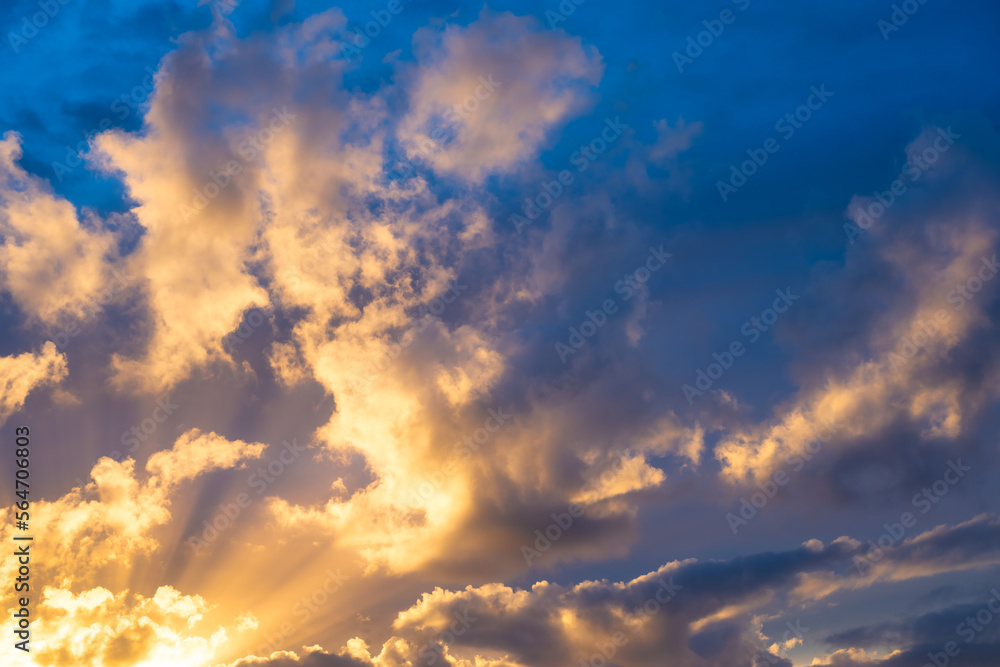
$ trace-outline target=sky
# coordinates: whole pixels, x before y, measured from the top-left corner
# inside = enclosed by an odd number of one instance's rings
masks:
[[[806,667],[996,667],[1000,662],[1000,267],[1000,9],[990,0],[808,3],[749,0],[685,3],[531,2],[225,0],[10,0],[0,11],[0,416],[4,623],[1,664],[31,667]]]

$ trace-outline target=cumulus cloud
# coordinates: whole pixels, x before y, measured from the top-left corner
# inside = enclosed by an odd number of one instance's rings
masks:
[[[370,667],[374,664],[371,659],[361,660],[349,655],[340,655],[327,653],[320,647],[308,647],[303,651],[301,656],[291,651],[278,651],[266,657],[250,656],[232,663],[227,667]]]
[[[88,214],[81,219],[72,203],[53,193],[46,182],[28,173],[18,165],[22,152],[20,135],[7,131],[0,144],[0,282],[29,318],[51,325],[65,318],[78,318],[95,313],[110,300],[113,280],[110,264],[118,254],[115,239],[96,215]]]
[[[482,555],[503,550],[499,570],[524,568],[518,546],[575,500],[588,508],[574,532],[553,551],[550,561],[623,551],[638,529],[635,495],[661,484],[666,476],[648,459],[670,454],[698,464],[704,448],[704,431],[665,414],[649,415],[630,427],[610,425],[595,432],[573,412],[599,400],[607,385],[584,397],[537,381],[532,408],[515,385],[532,360],[510,333],[511,323],[526,303],[544,309],[531,272],[510,271],[494,257],[499,238],[488,213],[492,198],[470,189],[441,200],[423,173],[394,177],[393,140],[412,151],[436,121],[482,87],[480,105],[426,156],[434,170],[480,180],[488,173],[508,173],[540,153],[567,121],[586,109],[604,68],[597,50],[560,30],[545,30],[532,18],[483,11],[470,25],[426,28],[415,36],[414,63],[398,65],[399,82],[364,95],[343,87],[345,62],[332,56],[346,22],[340,11],[332,10],[242,39],[222,15],[209,31],[187,33],[161,63],[140,132],[107,131],[92,140],[91,163],[121,180],[134,204],[129,214],[142,231],[138,246],[123,260],[137,287],[140,345],[113,353],[112,382],[118,390],[159,391],[232,360],[222,341],[253,308],[269,308],[276,322],[266,361],[285,386],[314,382],[334,398],[337,408],[315,437],[340,462],[363,456],[365,472],[305,504],[276,497],[270,502],[277,524],[296,534],[315,531],[364,555],[372,567],[411,572],[422,567],[492,569]],[[154,454],[146,468],[164,484],[189,477],[185,466],[208,464],[193,446],[188,455]],[[522,405],[502,425],[487,421],[491,410],[509,411],[514,394]],[[402,97],[408,113],[396,124],[390,109]],[[615,448],[627,452],[609,475]],[[630,323],[630,337],[637,339],[639,312]],[[500,82],[489,94],[479,76]],[[530,249],[518,267],[538,258]],[[690,142],[679,138],[671,157]],[[130,480],[131,471],[107,471]],[[692,135],[697,123],[677,130]]]
[[[442,31],[426,28],[416,34],[418,60],[410,90],[411,108],[397,131],[410,156],[426,159],[435,170],[478,182],[488,173],[507,172],[535,154],[554,129],[589,103],[590,88],[598,83],[604,69],[598,52],[560,30],[545,30],[531,17],[519,17],[509,13],[495,14],[484,9],[477,20],[465,28],[448,24]]]
[[[0,400],[0,426],[13,414],[21,408],[30,392],[38,387],[61,382],[68,372],[66,357],[57,351],[55,344],[50,341],[44,344],[40,352],[36,353],[29,352],[14,356],[0,357],[0,389],[2,393]]]
[[[541,580],[526,590],[495,583],[455,590],[436,588],[397,615],[392,625],[394,634],[376,654],[357,636],[335,653],[312,647],[299,656],[291,651],[264,657],[248,657],[230,666],[357,665],[395,667],[423,662],[465,667],[486,665],[527,667],[600,660],[625,667],[644,667],[662,664],[662,655],[670,655],[675,664],[702,667],[727,667],[734,664],[791,665],[784,652],[802,643],[803,636],[786,633],[771,637],[761,631],[761,620],[785,619],[821,602],[834,591],[827,590],[804,596],[803,582],[811,577],[828,576],[844,593],[878,584],[997,565],[997,554],[984,555],[984,545],[997,539],[998,518],[985,516],[954,526],[941,526],[906,539],[878,556],[877,572],[857,569],[856,559],[866,556],[870,546],[844,536],[826,545],[814,539],[795,549],[714,561],[687,560],[671,563],[628,581],[594,580],[564,586]],[[926,620],[846,632],[826,640],[834,645],[853,644],[828,655],[825,665],[903,665],[895,656],[907,652]],[[970,656],[985,653],[994,634],[985,634],[969,647]],[[885,637],[898,647],[889,657],[869,650]],[[947,637],[947,623],[939,620],[935,636]],[[946,620],[957,617],[957,610],[947,613]]]
[[[424,567],[489,567],[478,555],[504,549],[499,568],[522,568],[518,547],[552,511],[563,511],[584,487],[588,473],[604,472],[612,446],[599,438],[588,438],[568,457],[558,446],[575,428],[568,404],[554,420],[544,409],[522,410],[500,424],[489,420],[490,410],[510,411],[500,397],[516,379],[502,298],[524,290],[489,259],[496,239],[480,192],[456,192],[442,203],[420,172],[406,178],[386,178],[394,162],[382,154],[392,129],[386,107],[394,91],[350,98],[339,88],[339,64],[329,64],[329,93],[322,103],[294,106],[299,119],[288,131],[289,142],[275,142],[260,161],[261,242],[259,255],[271,299],[292,322],[268,348],[269,363],[283,383],[317,382],[336,399],[336,412],[316,436],[336,458],[363,455],[367,476],[347,481],[328,498],[303,506],[275,496],[270,502],[274,520],[292,536],[317,533],[358,550],[373,568],[412,572]],[[463,82],[478,85],[479,68],[508,79],[442,149],[468,161],[453,168],[469,175],[471,163],[496,172],[537,154],[549,133],[584,107],[587,89],[601,75],[598,55],[560,31],[542,31],[531,19],[485,12],[469,26],[423,31],[417,38],[417,63],[403,73],[412,112],[395,130],[405,139],[458,98]],[[662,482],[663,476],[644,457],[673,450],[698,459],[704,434],[669,417],[629,447],[629,463],[597,493],[584,497],[593,512],[560,548],[572,553],[574,544],[591,556],[635,529],[635,511],[627,496]],[[285,73],[283,86],[307,88],[307,81]],[[573,399],[555,394],[544,401],[548,406]],[[574,457],[570,475],[557,469]],[[448,544],[472,533],[458,550]]]
[[[864,589],[878,583],[896,582],[935,576],[944,573],[987,569],[1000,564],[1000,554],[990,546],[1000,534],[1000,519],[986,515],[981,515],[954,526],[941,525],[901,540],[889,538],[887,534],[877,536],[871,543],[844,542],[854,547],[850,568],[824,570],[802,574],[792,592],[793,598],[810,602],[822,600],[842,591]]]
[[[180,435],[171,450],[158,452],[151,456],[146,465],[146,470],[159,485],[168,488],[212,470],[233,468],[249,459],[258,458],[267,445],[259,443],[247,443],[239,440],[230,441],[214,433],[204,434],[195,428]]]
[[[306,544],[342,558],[361,556],[371,588],[426,591],[382,632],[374,649],[356,635],[334,653],[318,647],[239,659],[235,665],[403,667],[428,659],[464,667],[548,665],[603,657],[625,667],[659,664],[667,653],[680,665],[790,664],[783,654],[797,643],[761,632],[764,620],[889,583],[996,566],[997,521],[989,516],[909,537],[858,572],[867,545],[850,538],[724,560],[674,562],[631,580],[516,586],[503,583],[567,561],[624,555],[639,535],[641,504],[691,470],[714,478],[718,459],[725,482],[760,480],[815,437],[817,424],[836,423],[843,448],[906,421],[926,440],[956,440],[998,387],[995,364],[975,379],[946,369],[989,324],[991,284],[958,310],[939,289],[971,278],[996,246],[996,229],[976,203],[914,218],[905,235],[871,230],[866,256],[893,277],[893,306],[860,327],[862,353],[845,352],[762,422],[733,421],[715,445],[716,430],[669,410],[646,324],[663,305],[653,285],[635,286],[623,311],[565,365],[551,349],[605,297],[618,296],[619,273],[640,267],[652,241],[624,202],[658,187],[656,169],[684,176],[679,157],[702,131],[701,122],[656,122],[657,142],[642,148],[628,135],[611,150],[625,155],[624,174],[592,188],[583,175],[584,196],[563,199],[525,236],[496,224],[494,194],[477,188],[492,175],[512,177],[557,138],[561,128],[589,105],[603,67],[598,52],[560,30],[543,31],[534,19],[485,11],[468,25],[425,28],[416,37],[413,63],[397,62],[392,81],[348,91],[335,39],[347,26],[335,9],[241,39],[221,12],[209,31],[186,34],[162,63],[141,131],[105,133],[94,140],[92,161],[124,182],[142,238],[125,262],[137,281],[143,348],[117,351],[112,368],[117,389],[162,390],[232,360],[222,342],[254,308],[266,309],[270,326],[259,329],[262,361],[283,388],[310,384],[333,400],[314,440],[339,469],[333,479],[317,474],[287,494],[270,487],[265,528],[215,542],[216,555],[249,577],[275,564],[265,552],[296,553]],[[265,446],[191,429],[137,470],[134,461],[99,460],[89,486],[35,507],[36,519],[62,557],[41,565],[49,581],[41,622],[63,619],[48,651],[85,664],[127,664],[156,657],[201,665],[236,631],[207,623],[208,599],[166,586],[132,595],[123,589],[131,565],[158,550],[180,484],[260,456]],[[71,242],[52,260],[74,270],[52,297],[8,283],[15,300],[47,321],[86,302],[114,244],[96,222],[85,232],[73,212],[15,167],[16,144],[7,137],[8,171],[54,212]],[[19,407],[32,387],[64,377],[65,362],[50,343],[41,354],[0,359],[10,389],[0,418]],[[536,563],[525,562],[523,548],[575,504],[581,513]],[[881,660],[860,642],[836,644],[831,664]],[[459,177],[444,190],[424,169],[401,176],[393,168],[400,159],[425,160],[435,174]],[[310,627],[342,622],[339,609],[307,618]],[[837,285],[862,284],[852,258]],[[389,594],[377,604],[402,608]],[[433,587],[438,576],[459,587]],[[104,576],[119,585],[94,586]]]
[[[147,463],[145,479],[139,479],[132,458],[119,462],[103,456],[94,466],[90,474],[92,481],[84,488],[77,487],[58,499],[50,501],[36,499],[32,503],[32,527],[40,534],[44,534],[52,555],[35,563],[35,568],[44,573],[46,581],[59,582],[64,586],[92,581],[95,577],[111,568],[122,574],[135,563],[137,557],[151,554],[160,546],[152,531],[172,519],[169,508],[179,483],[215,469],[233,467],[260,454],[266,445],[227,440],[213,433],[204,434],[192,429],[182,435],[171,450],[155,453]],[[15,559],[6,559],[0,569],[0,574],[12,576],[16,568]],[[1,533],[8,540],[15,532],[13,521],[4,523]],[[3,601],[10,604],[14,597],[12,591]]]
[[[56,587],[46,587],[37,610],[39,617],[35,622],[32,652],[37,664],[71,667],[148,666],[167,664],[205,664],[217,650],[224,647],[240,635],[256,627],[256,620],[249,614],[227,625],[213,627],[203,620],[210,606],[201,596],[182,594],[171,586],[160,586],[150,598],[124,591],[115,595],[105,588],[98,587],[75,594],[69,590]]]
[[[118,354],[114,361],[116,386],[151,392],[173,386],[199,368],[231,361],[222,344],[223,337],[237,327],[246,309],[268,305],[268,294],[249,269],[265,218],[257,192],[265,164],[288,154],[296,143],[294,125],[303,121],[289,104],[291,92],[302,84],[285,78],[283,63],[325,50],[331,35],[342,25],[342,15],[334,10],[290,26],[270,42],[239,41],[223,23],[208,33],[187,33],[181,47],[167,56],[162,63],[141,133],[107,132],[95,138],[93,162],[121,178],[136,206],[132,212],[144,232],[139,247],[128,258],[128,268],[139,278],[148,308],[146,349],[139,359]],[[287,41],[306,44],[303,53],[291,53],[282,46]],[[208,51],[224,45],[228,48],[214,60]],[[341,66],[333,61],[326,68],[335,78]]]
[[[902,202],[874,226],[868,212],[874,199],[855,199],[848,211],[854,222],[870,230],[848,253],[848,264],[830,284],[820,283],[813,296],[845,309],[863,301],[874,265],[886,279],[879,288],[888,307],[864,323],[863,338],[852,341],[854,346],[841,351],[838,365],[810,371],[809,384],[777,408],[774,418],[727,434],[715,450],[726,478],[735,482],[763,480],[788,459],[801,455],[820,432],[833,426],[838,430],[830,449],[843,449],[886,433],[903,423],[910,424],[923,440],[956,440],[964,431],[967,421],[1000,392],[1000,367],[991,359],[983,372],[970,376],[954,359],[963,357],[969,345],[978,345],[977,334],[993,326],[990,310],[997,287],[997,221],[984,213],[995,199],[989,190],[977,190],[957,198],[950,193],[956,162],[975,172],[975,160],[955,149],[941,157],[942,171],[924,177],[935,198],[933,208],[916,199],[911,207]],[[911,153],[932,145],[941,136],[937,128],[930,128],[906,149]],[[897,226],[906,218],[906,232]]]
[[[925,663],[933,655],[937,662],[943,662],[944,657],[961,661],[961,663],[984,667],[992,663],[1000,650],[1000,626],[991,619],[1000,607],[1000,591],[995,587],[989,587],[968,596],[960,603],[920,614],[908,613],[867,627],[854,627],[826,636],[824,643],[836,648],[831,652],[815,659],[813,664],[819,666],[866,667],[892,667]],[[894,647],[892,651],[878,650],[882,646]]]
[[[91,471],[92,482],[53,501],[32,498],[30,513],[31,529],[36,541],[28,543],[32,550],[30,587],[27,592],[35,616],[29,665],[88,665],[104,667],[110,665],[207,664],[216,650],[229,647],[235,636],[257,627],[257,620],[249,613],[222,627],[206,621],[212,606],[200,595],[186,595],[171,586],[157,586],[149,597],[128,590],[137,562],[162,548],[153,531],[171,520],[170,506],[180,483],[212,470],[233,467],[260,454],[265,445],[235,441],[193,430],[181,435],[173,449],[155,454],[149,459],[145,479],[138,478],[132,458],[121,462],[102,457]],[[13,580],[17,573],[18,559],[6,558],[0,565],[0,575]],[[10,613],[19,606],[13,587],[3,597],[0,605]],[[0,528],[0,537],[12,544],[16,531],[11,517]],[[111,586],[94,584],[98,581],[113,582]]]

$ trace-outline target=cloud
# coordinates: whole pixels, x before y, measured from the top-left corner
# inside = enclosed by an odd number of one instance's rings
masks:
[[[276,652],[267,657],[258,657],[254,656],[243,658],[227,666],[230,667],[370,667],[375,664],[387,664],[385,663],[374,663],[370,660],[361,660],[348,655],[339,655],[327,653],[321,647],[311,647],[304,650],[302,657],[291,651]]]
[[[0,400],[0,425],[23,406],[25,400],[30,392],[37,387],[60,383],[68,374],[66,356],[57,352],[55,344],[50,341],[42,346],[41,352],[35,353],[29,352],[14,356],[0,357],[0,389],[2,393]]]
[[[686,123],[683,118],[679,118],[672,127],[665,118],[653,123],[657,133],[657,141],[649,150],[649,160],[655,164],[667,164],[674,160],[680,153],[689,149],[694,139],[702,133],[704,126],[701,122]]]
[[[57,587],[46,587],[37,609],[38,618],[34,621],[32,651],[36,663],[56,667],[137,667],[170,664],[201,665],[210,660],[215,651],[227,646],[235,636],[256,627],[256,620],[250,615],[245,615],[227,627],[219,626],[214,628],[203,620],[210,607],[200,595],[183,595],[171,586],[160,586],[150,598],[124,591],[115,595],[105,588],[97,587],[75,594],[69,590]]]
[[[41,580],[60,583],[63,587],[94,581],[96,577],[115,571],[121,574],[134,564],[137,557],[150,555],[160,546],[152,530],[169,522],[171,518],[169,508],[179,483],[215,469],[230,468],[261,453],[266,445],[227,440],[213,433],[203,434],[194,428],[179,437],[172,449],[154,454],[147,464],[148,476],[139,480],[132,458],[119,462],[103,456],[90,472],[92,481],[84,488],[76,488],[54,501],[32,500],[32,528],[45,538],[53,555],[36,562],[34,567]],[[12,576],[17,566],[13,559],[7,559],[0,568],[0,574]],[[13,522],[5,522],[0,533],[7,540],[15,533]],[[14,598],[12,591],[3,601],[10,604]]]
[[[503,295],[522,290],[491,257],[497,239],[486,212],[490,200],[477,191],[456,192],[443,202],[420,172],[408,178],[386,178],[393,162],[382,154],[393,129],[386,109],[396,92],[391,89],[350,100],[336,87],[322,106],[296,106],[300,119],[289,132],[298,140],[268,152],[259,184],[266,220],[260,254],[272,299],[292,322],[269,346],[269,363],[284,383],[318,382],[336,401],[336,411],[316,437],[340,461],[361,455],[367,474],[350,479],[332,497],[301,505],[275,496],[269,505],[275,522],[293,535],[317,532],[358,551],[373,567],[408,573],[424,567],[489,569],[481,554],[506,551],[497,568],[524,567],[517,547],[581,491],[587,473],[607,464],[610,444],[590,437],[569,458],[557,445],[574,426],[569,410],[550,420],[542,407],[527,409],[488,434],[483,428],[490,410],[509,410],[499,398],[516,378],[506,321],[521,299],[504,306]],[[408,137],[461,92],[459,84],[478,82],[479,69],[510,78],[467,120],[446,150],[471,162],[453,167],[468,175],[472,163],[498,171],[537,154],[545,137],[584,105],[587,89],[601,74],[597,56],[560,31],[541,31],[532,19],[485,12],[469,26],[422,32],[417,39],[417,63],[401,74],[411,98],[411,113],[394,131]],[[631,463],[603,494],[586,499],[597,508],[560,547],[569,557],[575,545],[591,556],[635,528],[635,510],[625,498],[658,483],[663,477],[638,455],[676,448],[700,456],[701,434],[669,420],[661,442],[654,436],[631,450]],[[479,433],[485,438],[474,451],[462,443]],[[571,475],[552,470],[575,456]],[[573,399],[555,394],[546,404]]]
[[[23,170],[17,163],[22,157],[21,138],[16,132],[6,132],[0,144],[0,282],[30,319],[51,325],[64,318],[80,318],[93,315],[112,298],[112,281],[111,264],[117,254],[115,239],[96,215],[87,214],[83,225],[72,203],[52,193],[47,183]]]
[[[30,510],[31,533],[37,540],[29,543],[32,556],[29,595],[34,616],[32,625],[31,664],[102,667],[156,665],[165,663],[198,665],[207,664],[217,649],[228,648],[233,637],[257,626],[256,618],[246,613],[227,626],[211,625],[206,619],[215,612],[201,595],[185,595],[170,585],[158,585],[150,597],[128,591],[139,561],[162,549],[154,531],[171,520],[170,506],[180,483],[215,469],[230,468],[263,452],[264,444],[229,441],[213,433],[203,434],[194,429],[183,434],[171,449],[150,456],[145,480],[137,478],[132,458],[121,462],[102,457],[90,472],[92,480],[85,489],[76,488],[54,501],[32,498]],[[0,565],[0,576],[15,578],[18,559],[7,558]],[[3,597],[0,605],[11,614],[18,605],[13,587]],[[0,537],[9,542],[16,532],[11,518],[0,527]]]
[[[286,28],[270,42],[236,40],[224,23],[207,33],[187,33],[180,48],[163,59],[141,133],[106,132],[94,139],[92,162],[105,171],[121,178],[130,197],[137,203],[131,211],[143,232],[140,244],[127,260],[128,269],[139,277],[147,308],[145,352],[137,359],[118,353],[114,359],[116,387],[152,392],[172,387],[197,369],[231,361],[222,344],[223,337],[238,326],[246,309],[268,305],[268,293],[249,270],[266,216],[256,193],[270,162],[288,154],[296,143],[294,127],[298,114],[287,106],[292,93],[303,81],[286,80],[281,61],[300,57],[283,49],[284,40],[305,44],[303,54],[327,49],[330,37],[342,23],[340,12],[328,12]],[[213,58],[208,52],[224,44],[227,50]],[[331,62],[326,69],[335,77],[341,65]]]
[[[418,60],[410,87],[410,109],[397,132],[411,159],[417,156],[427,160],[434,170],[478,182],[487,174],[508,172],[535,154],[554,129],[590,102],[590,89],[598,83],[604,68],[597,50],[559,30],[545,30],[532,18],[483,10],[478,19],[465,28],[448,24],[443,31],[427,28],[419,30],[414,38]]]
[[[234,665],[290,666],[300,664],[394,667],[409,664],[539,666],[597,660],[626,667],[661,665],[666,654],[679,666],[720,667],[764,661],[770,664],[791,665],[781,653],[802,643],[803,637],[786,632],[770,637],[761,631],[761,620],[788,619],[828,597],[828,591],[804,598],[802,582],[809,577],[827,574],[843,584],[842,593],[892,581],[957,572],[970,567],[992,567],[998,563],[994,546],[1000,521],[995,517],[979,517],[963,524],[926,531],[887,550],[879,562],[879,574],[858,573],[853,560],[870,548],[846,536],[824,545],[815,539],[788,551],[760,553],[715,561],[688,560],[671,563],[628,581],[591,580],[565,586],[541,580],[525,590],[495,582],[454,591],[436,587],[397,615],[392,625],[394,634],[374,657],[361,638],[354,638],[334,654],[313,647],[300,658],[290,652],[265,658],[247,659]],[[880,626],[869,631],[850,631],[827,640],[835,644],[854,644],[829,656],[830,665],[907,664],[864,651],[867,646],[888,639],[902,652],[931,620],[929,616],[911,631],[906,624]],[[950,623],[960,610],[955,609],[934,623],[936,637],[946,638]],[[970,655],[979,655],[992,638],[992,630],[970,648]]]
[[[999,281],[994,281],[998,233],[995,220],[982,213],[995,200],[991,190],[974,188],[958,197],[952,193],[951,175],[960,164],[976,173],[975,159],[954,148],[939,158],[941,172],[924,175],[925,199],[903,200],[874,226],[866,212],[875,199],[856,199],[848,210],[854,221],[872,229],[848,253],[847,265],[835,277],[818,283],[806,298],[815,298],[845,311],[874,298],[886,304],[858,328],[864,334],[837,349],[833,362],[809,369],[808,384],[777,408],[772,419],[727,433],[715,450],[725,477],[731,482],[762,481],[787,460],[803,453],[820,430],[835,424],[838,432],[829,449],[844,451],[907,424],[925,441],[940,439],[953,441],[966,432],[967,421],[1000,393],[1000,367],[991,355],[984,370],[973,375],[954,363],[971,346],[979,346],[978,335],[994,325],[989,312]],[[928,129],[906,148],[911,154],[933,144],[939,136],[937,128]],[[869,293],[873,270],[883,274],[874,297]],[[967,285],[977,286],[974,297]],[[812,317],[812,310],[797,316]],[[900,226],[906,220],[905,233]]]
[[[711,74],[666,88],[642,51],[644,33],[629,32],[623,60],[618,16],[598,18],[601,54],[585,40],[509,13],[459,11],[418,31],[412,43],[377,63],[345,63],[338,42],[354,38],[339,9],[300,20],[309,8],[277,1],[217,5],[212,26],[165,40],[165,27],[204,24],[210,12],[144,9],[120,26],[157,31],[162,58],[139,131],[109,131],[91,140],[90,165],[117,180],[86,195],[127,212],[104,220],[75,208],[21,168],[19,138],[2,142],[3,286],[32,326],[87,315],[117,257],[134,282],[93,342],[97,364],[111,356],[112,398],[89,374],[54,392],[52,413],[86,421],[65,440],[116,431],[133,394],[193,390],[182,436],[141,462],[100,459],[84,488],[32,504],[45,551],[35,562],[41,663],[80,664],[390,667],[435,664],[502,667],[586,663],[641,667],[670,659],[690,667],[787,666],[813,647],[773,629],[800,612],[828,619],[920,585],[981,576],[998,565],[995,513],[954,525],[981,488],[956,490],[944,511],[950,522],[885,547],[859,572],[868,537],[847,529],[858,512],[825,506],[812,518],[819,538],[796,547],[801,526],[758,519],[758,542],[728,542],[721,509],[735,487],[765,478],[833,421],[839,429],[800,495],[816,504],[855,467],[895,461],[910,474],[938,472],[928,459],[979,450],[978,474],[996,458],[990,409],[1000,387],[994,281],[956,307],[947,295],[996,250],[995,189],[956,146],[848,250],[845,262],[820,263],[802,300],[775,331],[793,360],[756,347],[729,376],[723,403],[687,412],[674,381],[731,298],[745,295],[755,275],[784,275],[813,257],[839,255],[821,231],[805,253],[788,251],[789,228],[757,211],[703,204],[715,194],[701,166],[724,165],[747,146],[731,128],[751,133],[771,117],[766,95],[745,103],[745,88]],[[894,619],[865,633],[848,627],[823,649],[830,664],[904,664],[969,607],[949,603],[939,618]],[[807,158],[815,176],[841,169],[836,153],[815,164],[826,121],[817,118],[758,175],[744,202],[766,201],[766,213],[814,211],[830,193],[785,187]],[[0,361],[7,388],[0,419],[20,409],[32,388],[64,381],[67,361],[52,345]],[[251,474],[224,474],[264,454],[261,431],[309,439],[311,465],[290,468],[283,452]],[[704,142],[693,91],[711,83],[732,98],[701,115],[714,129]],[[12,115],[57,138],[60,119],[25,109]],[[567,360],[553,352],[588,320],[595,331]],[[526,198],[547,209],[522,231],[509,223]],[[386,43],[428,14],[409,9],[381,33]],[[64,109],[78,121],[108,112],[102,104],[69,101]],[[652,248],[671,258],[639,285],[633,282]],[[317,573],[344,566],[352,581],[335,595]],[[922,156],[937,131],[930,128],[897,157]],[[679,44],[707,18],[689,13],[671,39]],[[874,200],[857,197],[846,208],[859,225]],[[226,335],[250,326],[252,342],[233,350]],[[295,650],[237,659],[259,644]],[[991,635],[962,655],[971,661],[997,643]],[[860,493],[849,499],[867,510],[885,497]],[[887,474],[892,492],[905,493],[914,481]],[[773,88],[775,105],[785,106],[796,89]],[[523,548],[548,540],[541,555],[526,563]],[[236,637],[254,625],[247,607],[261,618],[259,635]],[[581,12],[566,27],[594,28]],[[668,602],[660,600],[673,581],[683,586]],[[608,298],[619,308],[596,316]]]
[[[867,588],[876,583],[896,582],[935,576],[945,573],[987,569],[1000,564],[1000,555],[992,546],[1000,534],[1000,519],[983,514],[954,526],[941,525],[900,541],[889,539],[889,546],[879,545],[874,540],[869,544],[853,543],[856,552],[851,556],[852,568],[842,571],[828,570],[802,574],[792,593],[793,598],[813,602],[827,598],[842,591]],[[877,539],[883,542],[889,538],[881,535]]]
[[[1000,647],[1000,624],[990,617],[996,614],[990,610],[1000,601],[1000,592],[994,587],[966,598],[961,604],[955,604],[918,615],[910,614],[870,626],[849,628],[826,637],[825,643],[837,648],[827,655],[817,658],[812,664],[851,667],[865,665],[871,667],[891,667],[927,663],[931,655],[936,656],[936,662],[944,662],[942,656],[967,664],[985,667],[994,660]],[[891,652],[879,651],[882,646],[895,647]],[[984,623],[976,617],[991,618]]]
[[[551,386],[552,376],[517,387],[533,360],[509,328],[528,303],[545,310],[532,273],[519,270],[537,258],[530,249],[521,260],[497,260],[498,235],[489,212],[495,198],[473,188],[442,197],[423,170],[404,179],[392,176],[394,139],[409,150],[437,119],[493,77],[499,84],[428,158],[435,170],[481,180],[486,174],[510,173],[539,155],[565,123],[588,107],[604,69],[597,50],[560,30],[544,30],[533,18],[484,11],[470,25],[422,29],[415,38],[415,62],[398,64],[397,81],[366,93],[344,88],[345,62],[333,56],[347,19],[335,9],[243,39],[221,14],[207,31],[186,33],[160,64],[140,132],[106,131],[92,140],[90,164],[121,180],[131,201],[130,218],[142,234],[123,264],[135,279],[136,345],[113,351],[111,382],[118,391],[162,392],[199,372],[209,375],[236,365],[222,342],[254,308],[268,309],[271,326],[259,329],[269,366],[284,385],[315,383],[335,400],[335,412],[314,437],[339,462],[363,461],[363,473],[345,475],[341,486],[306,500],[275,497],[268,504],[287,537],[306,530],[358,551],[374,568],[407,573],[426,567],[447,571],[457,565],[485,576],[524,568],[518,547],[576,499],[588,509],[548,562],[623,552],[638,533],[636,495],[662,484],[666,476],[649,459],[669,454],[697,464],[704,449],[704,432],[668,413],[644,416],[632,426],[583,420],[576,412],[611,392],[609,381],[581,394]],[[165,486],[188,477],[185,466],[209,465],[193,444],[189,455],[155,454],[146,467]],[[496,430],[485,431],[489,410],[508,410],[516,395],[519,413]],[[108,468],[129,496],[143,488],[131,472]],[[608,475],[613,449],[623,450],[625,465]],[[629,321],[631,341],[638,341],[643,310]],[[407,114],[398,122],[393,106],[407,99]],[[503,551],[496,564],[482,556]],[[636,234],[623,245],[639,248]],[[677,130],[692,134],[697,123]]]
[[[260,443],[249,444],[242,441],[230,441],[214,433],[204,434],[195,428],[181,435],[175,442],[171,450],[158,452],[151,456],[146,465],[146,470],[159,485],[168,488],[212,470],[233,468],[249,459],[256,459],[267,446]]]

